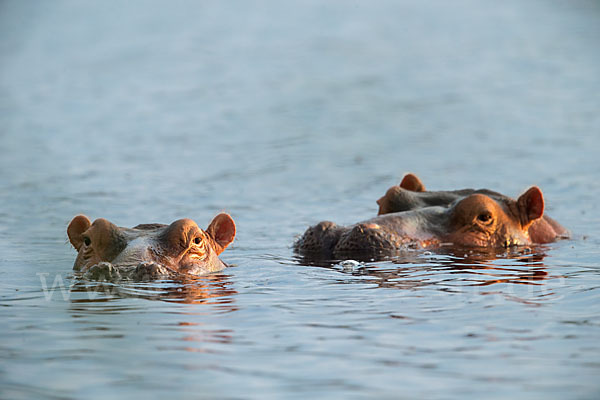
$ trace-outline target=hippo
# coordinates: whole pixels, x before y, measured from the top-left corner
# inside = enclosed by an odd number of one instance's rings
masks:
[[[544,211],[544,200],[542,191],[534,185],[516,200],[488,191],[461,192],[450,204],[446,202],[436,205],[425,205],[405,211],[384,214],[350,226],[339,226],[332,222],[325,221],[309,228],[294,244],[294,249],[297,253],[315,258],[340,259],[349,257],[360,258],[394,254],[399,250],[435,248],[448,245],[463,247],[486,249],[530,245],[534,243],[529,234],[529,229],[532,224],[542,218]]]
[[[500,201],[506,201],[510,199],[509,197],[497,192],[486,189],[466,189],[450,191],[426,191],[425,186],[422,182],[416,175],[409,173],[404,176],[400,184],[389,188],[384,196],[377,200],[379,208],[378,215],[407,211],[429,206],[443,206],[447,207],[457,200],[461,199],[473,194],[482,194]],[[560,239],[569,238],[569,231],[547,215],[545,214],[539,219],[534,221],[528,228],[528,233],[532,242],[540,244],[550,243]]]
[[[93,224],[85,214],[74,217],[68,226],[67,231],[70,242],[78,253],[73,268],[95,278],[117,279],[123,276],[138,280],[181,275],[201,275],[222,270],[227,266],[218,257],[234,240],[236,229],[233,219],[227,213],[221,213],[214,218],[204,232],[192,219],[180,219],[168,225],[154,223],[138,225],[132,228],[119,227],[103,218],[96,219]]]

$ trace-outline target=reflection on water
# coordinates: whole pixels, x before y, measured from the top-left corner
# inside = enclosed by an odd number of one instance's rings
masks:
[[[496,249],[476,249],[448,247],[439,249],[434,253],[430,251],[401,251],[397,255],[384,257],[383,262],[372,259],[368,262],[351,260],[319,260],[304,256],[297,256],[296,260],[301,264],[332,269],[353,276],[361,277],[362,282],[376,283],[380,287],[404,289],[416,289],[431,286],[438,286],[447,291],[451,285],[457,291],[460,287],[479,286],[488,286],[501,283],[508,284],[541,285],[546,279],[559,277],[549,275],[548,268],[543,262],[547,248],[543,246],[516,248],[500,251]]]
[[[131,333],[112,326],[105,318],[101,324],[98,319],[104,316],[151,312],[148,306],[132,303],[130,299],[139,299],[177,304],[197,305],[201,307],[211,307],[209,312],[198,308],[176,311],[176,320],[171,322],[163,322],[164,318],[158,315],[152,330],[147,333],[158,339],[151,349],[161,352],[172,352],[211,353],[220,352],[214,347],[230,344],[235,333],[230,329],[211,328],[197,319],[199,315],[216,315],[229,313],[239,310],[234,301],[237,293],[229,276],[220,274],[197,277],[182,277],[178,279],[157,281],[145,283],[120,281],[116,282],[87,281],[78,276],[70,287],[70,302],[69,313],[78,323],[78,337],[87,340],[123,339]],[[168,335],[169,340],[164,341],[164,335]]]
[[[237,293],[233,287],[233,284],[227,275],[214,274],[203,276],[182,276],[176,279],[162,280],[148,283],[119,281],[115,282],[90,281],[82,279],[78,279],[75,284],[71,286],[71,293],[87,294],[87,299],[80,296],[73,296],[72,303],[103,302],[109,302],[115,298],[124,298],[133,297],[151,300],[156,300],[190,304],[202,304],[215,305],[224,312],[236,311],[234,298]]]

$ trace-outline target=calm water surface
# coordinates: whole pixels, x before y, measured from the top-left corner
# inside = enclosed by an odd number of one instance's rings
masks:
[[[131,2],[3,1],[0,7],[0,398],[39,398],[62,399],[124,397],[166,398],[517,398],[596,399],[600,394],[600,160],[600,4],[596,1],[477,0],[437,1],[274,1]],[[324,219],[348,224],[376,215],[376,200],[408,170],[419,174],[430,189],[486,187],[515,196],[534,184],[544,189],[548,213],[573,231],[573,240],[509,253],[461,254],[409,253],[387,261],[312,265],[294,257],[290,244],[307,226]],[[66,225],[75,214],[103,217],[124,226],[190,217],[205,226],[220,211],[228,211],[238,223],[238,238],[221,258],[236,267],[196,280],[147,283],[101,283],[74,276],[71,269],[75,254],[66,240]]]

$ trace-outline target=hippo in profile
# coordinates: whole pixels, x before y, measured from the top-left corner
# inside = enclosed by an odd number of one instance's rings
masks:
[[[113,279],[125,276],[135,279],[144,279],[180,275],[200,275],[221,270],[227,267],[218,257],[234,239],[236,232],[235,223],[229,214],[221,213],[214,218],[206,230],[200,229],[192,219],[180,219],[169,225],[157,224],[143,224],[130,228],[118,227],[104,218],[96,219],[92,224],[88,217],[81,215],[74,217],[67,228],[67,232],[70,242],[78,252],[74,265],[74,270],[84,272],[90,277]]]
[[[379,208],[378,215],[407,211],[430,206],[441,206],[448,207],[459,199],[462,199],[473,194],[482,194],[498,201],[511,201],[509,197],[494,191],[483,189],[476,190],[472,189],[466,189],[450,191],[426,191],[425,186],[422,182],[416,175],[410,173],[405,175],[400,184],[389,188],[384,196],[377,200]],[[534,221],[528,228],[528,233],[532,242],[540,244],[553,242],[559,239],[567,238],[569,235],[569,231],[547,215],[545,213],[541,218]]]
[[[531,225],[542,218],[544,211],[544,199],[541,190],[534,185],[516,200],[488,191],[483,192],[461,193],[454,201],[440,205],[426,205],[406,211],[384,214],[350,226],[339,226],[332,222],[325,221],[309,228],[294,246],[296,252],[313,257],[339,259],[349,256],[358,257],[392,254],[399,250],[414,248],[433,248],[445,245],[485,248],[502,248],[525,245],[535,243],[529,235]]]

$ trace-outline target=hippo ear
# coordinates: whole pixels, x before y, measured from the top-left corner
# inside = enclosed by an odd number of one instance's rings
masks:
[[[536,186],[529,189],[523,194],[518,198],[517,203],[523,219],[526,226],[535,220],[541,218],[544,212],[544,202],[543,195],[540,189]]]
[[[386,194],[377,200],[376,202],[379,206],[378,215],[386,214],[389,213],[394,212],[394,208],[389,204],[394,201],[392,200],[399,195],[398,194],[402,189],[398,186],[392,186],[387,190]]]
[[[83,239],[82,234],[92,225],[88,217],[84,215],[78,215],[72,219],[68,226],[67,231],[68,236],[71,243],[76,250],[79,250],[83,243]]]
[[[420,179],[416,175],[409,173],[404,176],[399,186],[406,190],[417,192],[423,192],[426,190],[424,185]]]
[[[227,246],[233,242],[236,232],[236,226],[231,216],[225,213],[221,213],[214,218],[207,229],[207,233],[214,239],[218,246],[216,250],[218,255],[219,254],[224,251]]]
[[[384,196],[380,198],[376,201],[376,202],[379,208],[378,209],[378,214],[376,215],[381,215],[386,213],[387,209],[386,208],[386,197]]]

